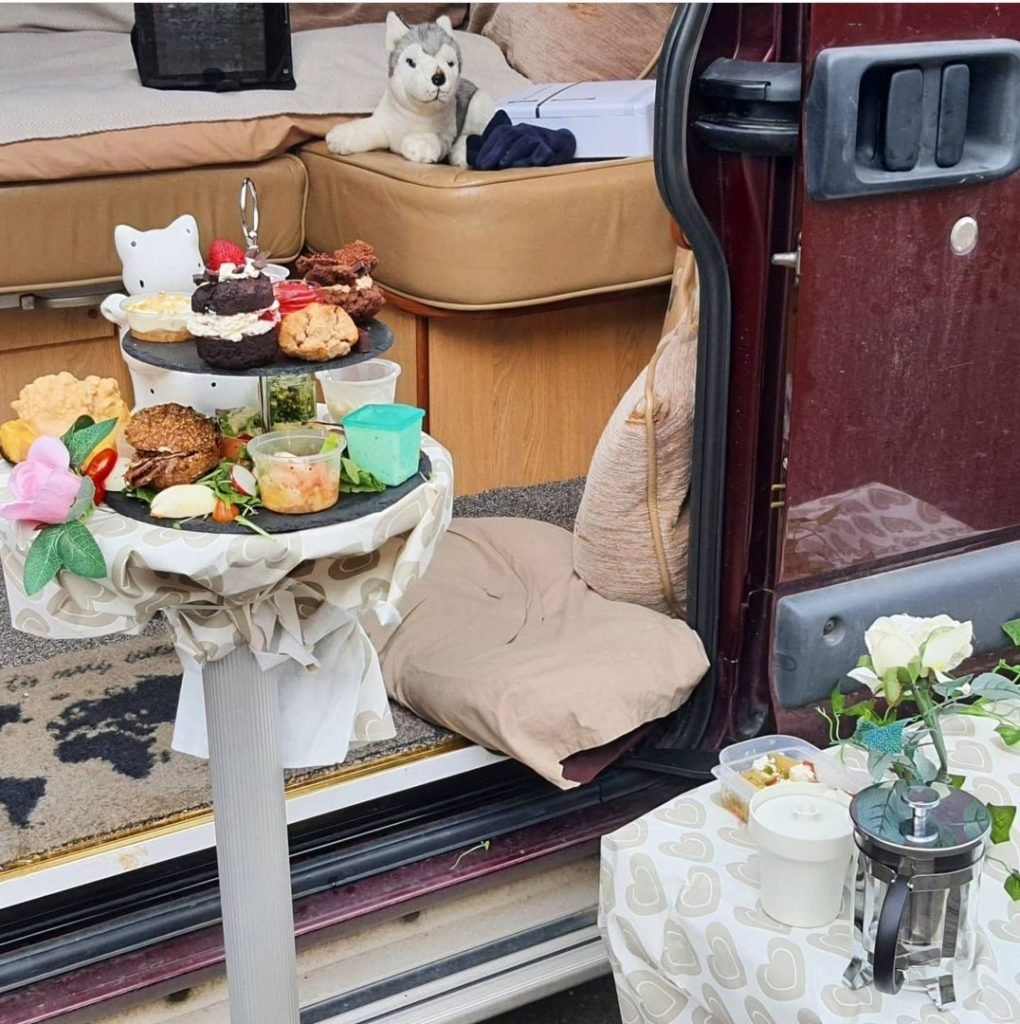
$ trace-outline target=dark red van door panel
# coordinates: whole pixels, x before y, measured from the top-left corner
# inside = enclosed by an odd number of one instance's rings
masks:
[[[804,195],[801,205],[801,259],[795,325],[788,340],[785,508],[779,586],[872,573],[876,568],[1010,535],[1020,522],[1020,382],[1020,172],[992,181],[817,201]],[[807,90],[818,53],[824,49],[907,42],[1020,39],[1020,9],[1011,5],[811,5],[808,26],[804,81]]]

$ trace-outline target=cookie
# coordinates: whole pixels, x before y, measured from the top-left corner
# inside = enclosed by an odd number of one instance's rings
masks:
[[[284,317],[281,323],[279,335],[279,346],[285,354],[294,358],[320,362],[348,355],[358,340],[358,328],[348,314],[337,306],[321,303],[314,303]]]

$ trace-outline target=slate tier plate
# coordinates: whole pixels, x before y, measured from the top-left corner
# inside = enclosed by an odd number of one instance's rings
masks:
[[[273,376],[288,373],[311,373],[355,364],[380,356],[393,345],[392,331],[380,321],[373,319],[362,325],[368,336],[368,351],[353,351],[345,356],[322,362],[315,362],[291,358],[279,351],[275,361],[266,365],[249,369],[223,369],[210,366],[198,356],[194,339],[183,342],[169,343],[139,341],[128,331],[123,337],[123,349],[125,353],[147,364],[167,370],[188,373],[222,376]]]
[[[348,522],[383,511],[419,487],[429,479],[432,467],[428,456],[422,453],[417,474],[401,484],[376,493],[341,494],[340,499],[334,506],[321,512],[296,515],[285,515],[262,508],[250,519],[269,534],[287,533]],[[109,508],[124,516],[150,525],[172,527],[178,524],[184,530],[208,533],[253,535],[253,530],[236,523],[216,523],[209,517],[189,520],[153,519],[149,514],[149,504],[119,492],[107,492],[104,501]]]

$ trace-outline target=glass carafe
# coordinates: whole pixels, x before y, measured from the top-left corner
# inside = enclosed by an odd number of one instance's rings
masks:
[[[905,986],[926,991],[939,1008],[955,1002],[957,981],[974,967],[977,939],[976,919],[978,890],[990,820],[986,807],[973,796],[953,788],[910,787],[900,782],[872,786],[858,793],[851,805],[863,887],[863,903],[855,936],[855,951],[844,980],[854,988],[873,982],[878,990],[892,995]]]

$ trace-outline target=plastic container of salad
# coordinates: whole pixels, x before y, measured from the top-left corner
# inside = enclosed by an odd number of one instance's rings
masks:
[[[754,794],[766,786],[750,780],[744,773],[752,774],[756,762],[765,757],[773,758],[777,755],[794,763],[810,766],[812,778],[799,778],[795,781],[817,781],[816,769],[820,759],[827,757],[822,750],[808,742],[789,735],[773,735],[760,737],[727,746],[720,753],[720,763],[711,771],[721,784],[723,805],[742,820],[747,821],[749,803]],[[776,776],[774,784],[790,780],[780,771]]]
[[[289,430],[257,435],[246,444],[252,461],[262,503],[269,510],[284,514],[301,514],[322,511],[331,507],[339,500],[340,488],[341,460],[344,444],[337,435],[315,430]]]

